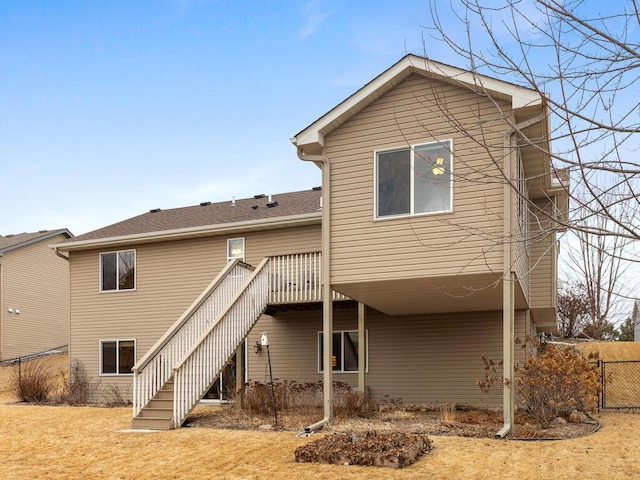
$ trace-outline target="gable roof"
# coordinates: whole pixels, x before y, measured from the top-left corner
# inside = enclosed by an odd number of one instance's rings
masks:
[[[189,237],[212,235],[233,232],[254,230],[315,223],[319,223],[321,218],[321,189],[317,187],[311,190],[278,194],[270,196],[260,195],[250,198],[215,203],[205,202],[199,205],[165,210],[155,209],[145,213],[76,237],[71,241],[56,245],[57,249],[64,251],[93,248],[98,246],[137,243],[145,243]]]
[[[412,74],[417,73],[429,78],[436,78],[442,81],[461,85],[479,92],[489,92],[496,98],[500,98],[511,102],[513,109],[542,105],[543,99],[539,93],[533,90],[507,82],[478,74],[412,54],[408,54],[395,64],[358,90],[352,95],[294,136],[290,141],[297,147],[309,154],[319,153],[324,143],[324,137],[391,89]]]
[[[59,229],[57,230],[43,230],[38,232],[28,233],[12,234],[4,236],[0,235],[0,256],[9,251],[20,248],[63,234],[68,236],[68,238],[74,237],[68,229]]]

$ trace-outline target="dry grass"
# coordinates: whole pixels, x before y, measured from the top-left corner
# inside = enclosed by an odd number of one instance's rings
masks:
[[[217,478],[271,478],[286,479],[323,478],[438,478],[516,478],[523,480],[543,478],[566,479],[583,478],[637,478],[640,473],[640,459],[636,454],[640,449],[640,414],[608,413],[601,416],[605,426],[596,434],[578,439],[555,442],[524,442],[452,437],[432,437],[435,449],[416,464],[400,471],[377,468],[336,466],[311,464],[296,464],[293,459],[294,449],[310,440],[296,437],[290,432],[235,431],[187,428],[168,432],[146,433],[126,433],[117,431],[130,427],[130,408],[57,407],[14,405],[1,405],[0,479],[44,478],[148,479],[161,478],[211,478],[214,472]]]
[[[378,468],[294,463],[294,449],[313,439],[297,438],[290,432],[237,431],[194,428],[152,433],[130,433],[118,431],[130,427],[131,412],[129,408],[59,407],[1,403],[0,408],[0,479],[154,479],[158,478],[181,479],[199,478],[250,479],[274,478],[283,479],[332,478],[349,479],[372,478],[389,479],[514,478],[528,480],[541,478],[568,479],[623,479],[640,477],[640,435],[640,413],[606,413],[599,416],[604,426],[595,434],[582,438],[553,442],[526,442],[471,438],[431,436],[435,449],[416,464],[402,470]],[[0,368],[0,382],[6,373]],[[0,383],[0,393],[5,391],[4,383]]]
[[[630,360],[640,360],[640,342],[578,342],[576,348],[585,355],[592,353],[598,353],[601,360],[609,361]]]
[[[62,354],[58,355],[53,355],[42,358],[39,361],[51,371],[55,374],[54,383],[54,392],[59,392],[62,386],[64,379],[63,374],[67,375],[69,368],[69,359],[67,354]],[[12,370],[18,369],[17,365],[5,365],[0,367],[0,402],[4,403],[18,401],[8,385]]]

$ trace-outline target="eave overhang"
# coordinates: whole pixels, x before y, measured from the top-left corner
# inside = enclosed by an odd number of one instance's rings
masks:
[[[116,247],[124,245],[145,244],[195,238],[264,230],[269,230],[320,224],[321,220],[321,211],[313,213],[246,221],[168,230],[110,237],[72,242],[67,242],[51,245],[55,250],[66,252],[86,250],[108,247]]]
[[[0,258],[6,253],[13,250],[44,241],[59,235],[65,234],[69,238],[73,238],[73,234],[67,229],[60,229],[47,232],[41,236],[36,237],[13,245],[0,249]]]
[[[414,55],[409,54],[361,88],[348,98],[291,138],[291,142],[298,148],[308,154],[318,154],[322,151],[325,136],[343,124],[350,118],[390,90],[412,74],[419,74],[426,77],[466,87],[480,94],[486,94],[498,99],[510,101],[513,109],[518,110],[542,104],[543,100],[539,93],[527,88],[481,75]]]

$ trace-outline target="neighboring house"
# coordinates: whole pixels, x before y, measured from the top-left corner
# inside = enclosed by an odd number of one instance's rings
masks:
[[[66,229],[0,236],[0,360],[5,360],[67,345],[69,341],[69,266],[67,260],[56,255],[49,245],[69,240],[73,235]]]
[[[483,396],[476,383],[485,373],[481,356],[505,361],[505,376],[526,353],[515,342],[555,328],[557,247],[555,218],[566,214],[567,185],[555,178],[548,153],[548,110],[537,92],[409,55],[292,138],[300,158],[322,166],[322,189],[161,211],[156,209],[57,246],[69,254],[71,271],[71,357],[82,362],[90,375],[126,388],[133,381],[134,427],[177,428],[203,395],[219,396],[226,384],[213,382],[234,357],[239,379],[267,381],[267,341],[275,378],[325,383],[325,421],[331,418],[331,381],[342,380],[380,400],[388,396],[409,403],[463,403],[504,405],[507,431],[513,409],[512,388],[504,388],[504,395]],[[515,137],[513,125],[520,127],[520,137]],[[536,144],[522,142],[524,134]]]
[[[631,318],[632,319],[632,323],[634,327],[634,341],[640,341],[640,298],[634,302],[634,306]]]

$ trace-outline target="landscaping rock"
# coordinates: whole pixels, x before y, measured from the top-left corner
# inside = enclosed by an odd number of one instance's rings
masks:
[[[568,420],[572,423],[585,423],[588,421],[588,417],[583,413],[578,411],[579,410],[573,410],[570,415]]]

